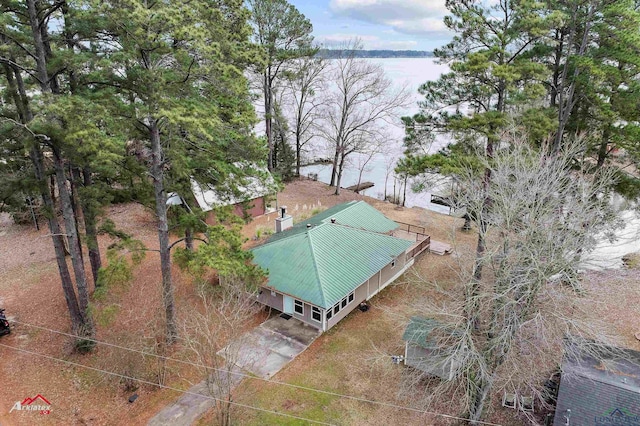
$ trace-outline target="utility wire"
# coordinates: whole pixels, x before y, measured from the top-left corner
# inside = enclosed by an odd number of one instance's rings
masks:
[[[92,370],[101,373],[114,376],[125,379],[133,380],[141,383],[155,386],[166,389],[172,390],[178,392],[234,405],[241,407],[263,412],[291,418],[317,424],[333,426],[333,424],[297,416],[289,414],[261,408],[232,401],[228,401],[210,396],[184,390],[134,377],[128,376],[105,370],[62,359],[16,347],[0,343],[0,347],[4,347],[32,355],[55,361],[61,362],[66,364]]]
[[[32,324],[16,321],[12,321],[14,323],[66,336],[84,340],[96,343],[153,357],[168,361],[172,361],[183,364],[215,371],[231,374],[245,378],[263,381],[268,383],[285,386],[301,390],[313,392],[357,401],[367,403],[379,405],[391,408],[405,410],[423,414],[428,414],[454,420],[460,420],[470,423],[471,420],[464,418],[447,414],[423,410],[381,401],[371,400],[356,396],[343,394],[274,380],[264,378],[240,372],[227,370],[187,361],[164,356],[123,346],[86,337],[76,335]],[[479,425],[494,426],[503,426],[495,423],[476,420],[475,423]]]

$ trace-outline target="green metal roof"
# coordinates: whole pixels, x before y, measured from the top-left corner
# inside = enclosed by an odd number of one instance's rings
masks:
[[[330,223],[332,218],[336,219],[336,223],[354,228],[366,230],[379,233],[386,233],[396,229],[400,226],[397,223],[387,218],[379,211],[364,201],[352,201],[350,202],[341,204],[334,206],[295,225],[290,229],[286,231],[272,235],[268,241],[270,242],[288,237],[294,234],[307,232],[307,223],[316,226],[325,223]]]
[[[458,337],[462,336],[460,332],[445,325],[435,319],[415,316],[410,319],[410,320],[403,334],[403,340],[413,343],[426,349],[440,349],[439,344],[436,337],[431,334],[436,331],[440,334],[445,331],[447,335]]]
[[[307,228],[306,223],[315,223],[311,221],[304,222],[302,231],[298,229],[282,232],[285,236],[271,240],[266,244],[253,249],[254,262],[270,272],[268,287],[323,308],[328,309],[388,264],[396,257],[408,249],[413,242],[378,233],[339,224],[326,223],[322,219],[317,225]],[[349,209],[335,210],[324,216],[327,220],[354,208],[353,202]],[[378,229],[388,229],[389,224],[377,219],[370,223]],[[366,207],[352,210],[356,214],[366,211]],[[397,227],[394,221],[386,220]],[[347,215],[345,221],[351,220]]]

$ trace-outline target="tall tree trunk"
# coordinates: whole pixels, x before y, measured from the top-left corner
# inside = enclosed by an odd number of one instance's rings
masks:
[[[335,195],[339,195],[341,187],[340,188],[341,182],[341,180],[343,172],[345,159],[345,155],[343,153],[340,157],[340,161],[338,167],[336,179],[336,188],[334,194]]]
[[[89,297],[85,272],[81,252],[81,248],[76,227],[70,194],[66,186],[66,180],[63,162],[59,148],[54,146],[52,150],[56,179],[61,202],[62,203],[66,234],[78,293],[78,299],[80,310],[84,320],[84,326],[82,332],[83,336],[92,337],[95,333],[92,319],[89,312]]]
[[[188,226],[185,230],[185,246],[186,250],[191,251],[195,250],[194,249],[194,245],[193,232],[191,228]]]
[[[86,239],[86,243],[88,248],[90,264],[95,287],[99,286],[98,274],[101,267],[101,260],[100,251],[97,238],[96,217],[96,212],[94,206],[91,205],[91,201],[88,200],[86,194],[83,194],[80,198],[82,207],[85,227]],[[82,171],[83,185],[85,189],[93,185],[91,168],[89,166],[85,166]]]
[[[571,113],[576,103],[575,92],[577,81],[582,69],[578,66],[575,66],[571,77],[571,81],[569,82],[568,72],[571,61],[567,58],[564,65],[560,83],[560,89],[558,95],[558,127],[554,139],[552,147],[552,152],[557,153],[561,148],[565,129],[571,115]],[[591,3],[587,7],[589,8],[585,22],[584,30],[577,54],[577,56],[583,56],[589,43],[589,36],[592,24],[592,18],[596,8],[595,4]],[[573,44],[573,40],[577,34],[578,6],[576,5],[574,10],[574,14],[567,44],[571,50]]]
[[[604,129],[598,152],[597,168],[601,168],[604,164],[609,152],[608,150],[608,146],[611,129],[610,125],[607,125]]]
[[[70,316],[73,332],[77,334],[82,329],[83,320],[77,300],[68,266],[66,262],[66,255],[63,235],[55,215],[55,206],[50,193],[46,179],[43,156],[39,146],[39,142],[35,140],[29,152],[30,158],[34,167],[34,173],[43,203],[56,257],[57,264],[63,292]],[[34,118],[29,106],[25,86],[19,71],[13,69],[8,66],[4,66],[10,92],[20,116],[22,123],[26,125]]]
[[[363,166],[359,171],[358,179],[356,189],[357,187],[356,192],[359,193],[360,193],[360,189],[362,177],[364,170],[364,168],[367,166]]]
[[[465,313],[469,322],[473,325],[475,330],[479,328],[479,302],[478,298],[480,291],[480,285],[484,261],[484,255],[486,248],[485,237],[488,225],[486,221],[486,216],[488,213],[491,201],[489,197],[489,189],[491,182],[491,169],[487,166],[483,178],[483,189],[484,195],[482,209],[475,221],[478,223],[478,237],[473,272],[472,282],[469,288],[466,296],[469,303]],[[493,158],[494,144],[494,140],[491,135],[487,141],[486,153],[485,154],[488,159]]]
[[[86,239],[94,287],[95,288],[99,285],[98,272],[101,267],[100,251],[97,239],[96,218],[96,212],[91,202],[88,198],[86,191],[93,183],[92,178],[92,171],[90,166],[84,166],[81,173],[79,168],[72,169],[75,193],[79,201],[84,223]],[[61,9],[63,13],[64,21],[64,36],[67,47],[71,53],[75,50],[73,32],[69,30],[71,24],[68,3],[64,0]],[[75,73],[72,69],[68,71],[68,77],[71,94],[75,94],[77,90],[78,84]],[[83,194],[77,192],[77,185],[81,185],[85,190]]]
[[[556,47],[555,46],[553,68],[552,83],[550,91],[550,106],[554,108],[557,104],[558,90],[558,86],[560,83],[561,61],[563,57],[564,45],[565,29],[556,29],[555,31],[554,40]]]
[[[406,192],[408,177],[406,174],[404,178],[403,196],[402,207],[405,207],[406,203]]]
[[[78,293],[78,303],[82,325],[79,333],[85,336],[93,336],[95,332],[92,320],[88,312],[89,298],[83,264],[81,258],[81,250],[78,242],[73,211],[71,207],[71,201],[65,184],[64,169],[60,152],[60,148],[52,144],[54,165],[60,198],[63,208],[66,232]],[[42,23],[38,15],[37,0],[27,0],[27,10],[33,38],[33,44],[35,53],[34,57],[36,64],[36,74],[42,93],[59,93],[56,77],[50,78],[47,68],[47,58],[51,58],[51,49],[49,45],[47,29]],[[56,255],[58,250],[56,245]]]
[[[300,177],[301,171],[301,137],[300,132],[297,128],[296,133],[296,177]]]
[[[70,197],[71,205],[73,213],[75,229],[76,234],[78,237],[78,244],[80,248],[80,256],[83,263],[84,263],[84,255],[82,251],[81,235],[78,218],[81,210],[79,206],[79,197],[77,191],[77,187],[79,179],[79,170],[74,165],[69,165],[69,172],[70,192]]]
[[[473,394],[473,398],[469,414],[469,420],[471,420],[470,424],[475,425],[480,424],[477,422],[481,420],[484,409],[485,403],[491,389],[491,383],[485,380],[481,379],[476,385],[477,387]]]
[[[151,166],[151,174],[153,181],[156,211],[158,222],[158,235],[160,250],[160,255],[162,279],[162,300],[164,305],[166,326],[165,338],[168,344],[175,342],[177,335],[177,328],[175,320],[175,309],[174,292],[171,273],[171,264],[166,199],[166,195],[164,185],[164,160],[160,137],[159,126],[157,120],[151,118],[149,127],[150,131],[150,135],[152,159]]]
[[[274,160],[274,147],[272,129],[272,91],[270,73],[270,67],[268,67],[263,76],[265,111],[265,129],[268,147],[268,170],[272,172],[275,167]]]
[[[331,177],[330,184],[331,187],[336,186],[336,182],[338,171],[338,166],[340,155],[340,143],[337,143],[336,146],[334,158],[332,164],[332,173]]]
[[[76,295],[68,266],[66,260],[66,251],[64,243],[64,237],[55,213],[55,207],[51,198],[47,182],[44,176],[44,165],[42,153],[36,141],[30,151],[30,157],[34,166],[35,175],[46,212],[47,220],[54,247],[59,274],[63,291],[70,316],[72,327],[74,334],[79,334],[83,332],[85,328],[85,319],[81,312]]]
[[[46,50],[42,35],[42,30],[39,17],[38,18],[37,0],[27,0],[27,7],[34,45],[35,50],[36,70],[37,78],[42,91],[45,93],[51,93],[51,82],[47,71]]]

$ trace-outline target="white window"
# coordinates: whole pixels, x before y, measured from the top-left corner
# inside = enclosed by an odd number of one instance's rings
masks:
[[[348,303],[349,303],[353,302],[354,298],[354,292],[351,292],[348,296]]]
[[[318,322],[321,322],[322,318],[322,314],[319,308],[315,307],[312,307],[312,319]]]
[[[334,306],[333,311],[334,315],[338,313],[340,310],[340,305],[339,303]]]
[[[347,305],[348,301],[347,303],[347,298],[345,297],[346,298],[342,299],[341,303],[341,307],[343,308]]]
[[[294,312],[301,315],[304,315],[304,306],[303,302],[299,300],[295,300],[294,303]]]
[[[327,321],[332,318],[333,313],[332,309],[329,309],[326,313],[326,317]]]

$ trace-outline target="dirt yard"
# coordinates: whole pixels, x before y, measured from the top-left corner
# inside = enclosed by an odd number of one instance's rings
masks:
[[[71,339],[46,329],[70,332],[50,237],[46,230],[36,231],[32,227],[14,225],[3,216],[0,225],[0,305],[14,322],[13,334],[0,338],[0,343],[51,357],[154,382],[163,374],[167,386],[185,389],[200,379],[193,369],[170,361],[165,365],[147,356],[101,345],[91,354],[82,356],[72,353]],[[178,398],[177,392],[144,384],[134,390],[133,383],[92,370],[0,347],[0,425],[59,424],[92,425],[143,424],[165,405]],[[319,339],[305,352],[276,376],[275,380],[401,405],[397,392],[402,367],[390,364],[388,355],[403,353],[402,328],[415,309],[408,301],[413,299],[412,275],[408,275],[374,298],[369,312],[356,311]],[[475,234],[458,232],[463,221],[420,209],[405,209],[347,191],[338,196],[332,195],[333,190],[319,182],[299,181],[288,185],[278,197],[278,205],[286,205],[298,222],[314,212],[353,199],[364,199],[393,219],[424,226],[433,239],[457,245],[457,252],[450,256],[423,255],[414,270],[431,281],[446,284],[455,282],[457,268],[468,261],[458,254],[474,247]],[[116,288],[106,300],[95,302],[98,325],[97,339],[143,351],[161,353],[157,344],[163,329],[156,320],[160,306],[160,273],[157,253],[149,252],[142,264],[135,268],[133,282]],[[337,424],[366,425],[408,424],[455,424],[432,416],[425,417],[406,410],[392,408],[250,380],[245,380],[234,399],[249,405]],[[640,349],[631,332],[640,330],[637,286],[628,285],[638,280],[638,271],[592,273],[587,281],[588,289],[604,296],[592,309],[594,314],[609,319],[612,333],[619,335],[626,346]],[[121,229],[134,235],[152,249],[158,247],[153,213],[136,204],[111,206],[105,213]],[[191,279],[174,266],[178,316],[197,305]],[[304,424],[276,416],[243,409],[237,412],[237,424]],[[51,403],[51,414],[10,411],[15,403],[38,394],[43,396]],[[257,244],[256,230],[273,229],[276,213],[257,219],[243,229],[249,245]],[[497,423],[515,425],[524,423],[493,407],[489,418]],[[165,355],[184,359],[186,355],[178,344]],[[111,240],[101,236],[100,244],[103,254]],[[127,401],[134,392],[140,396],[133,404]],[[444,407],[436,407],[437,411],[459,414]],[[255,319],[257,325],[263,316]]]

